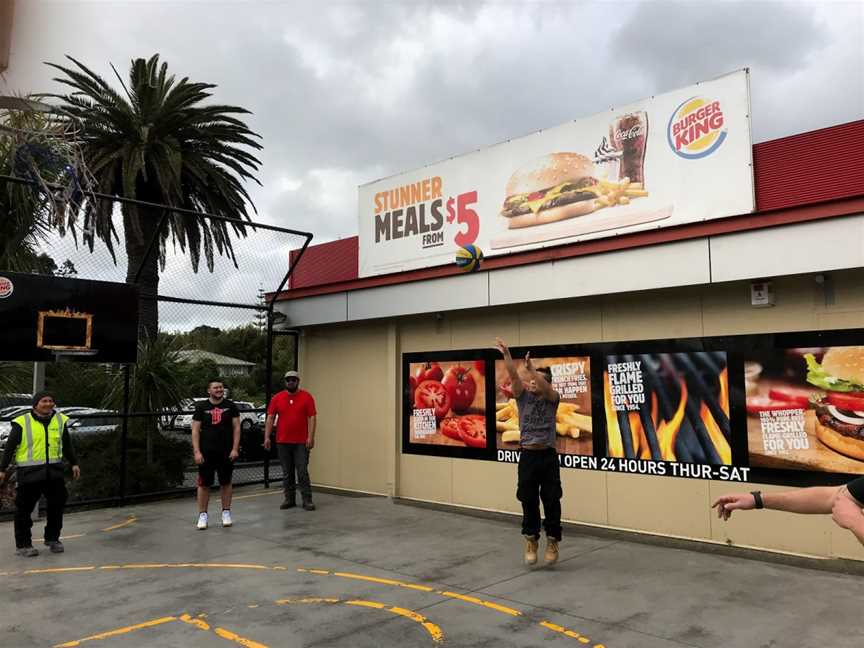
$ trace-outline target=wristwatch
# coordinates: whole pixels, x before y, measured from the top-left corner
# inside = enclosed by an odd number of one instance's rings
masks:
[[[762,497],[761,491],[757,490],[750,493],[754,496],[755,504],[755,509],[765,509],[764,503]]]

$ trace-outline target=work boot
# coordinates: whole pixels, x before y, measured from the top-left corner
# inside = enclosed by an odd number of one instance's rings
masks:
[[[316,508],[311,499],[307,500],[304,500],[302,504],[302,508],[307,511],[312,511],[316,510]]]
[[[547,537],[547,544],[544,556],[545,563],[549,565],[553,564],[558,561],[559,553],[559,541],[551,537]]]
[[[526,543],[524,558],[525,564],[529,565],[533,565],[537,562],[538,538],[531,536],[524,536]]]
[[[65,550],[63,544],[58,540],[54,541],[45,541],[45,546],[49,547],[50,553],[63,553]]]
[[[38,550],[31,545],[26,547],[18,548],[16,550],[16,555],[23,557],[34,557],[39,555]]]
[[[286,497],[280,506],[280,510],[284,510],[296,507],[296,502],[294,498],[290,498]]]

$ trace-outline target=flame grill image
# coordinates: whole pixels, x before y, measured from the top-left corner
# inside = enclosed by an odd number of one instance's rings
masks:
[[[725,352],[687,353],[607,356],[607,370],[604,374],[604,396],[607,425],[607,455],[612,457],[731,465],[731,433],[729,417],[728,371]],[[613,366],[624,373],[613,371]]]
[[[54,351],[69,352],[96,353],[96,350],[92,349],[93,314],[75,311],[68,308],[64,310],[58,310],[38,311],[37,330],[37,347]]]

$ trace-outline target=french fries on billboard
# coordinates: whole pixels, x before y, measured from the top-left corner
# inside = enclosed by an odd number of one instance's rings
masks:
[[[572,403],[560,402],[556,414],[556,433],[560,436],[568,436],[575,439],[579,438],[582,432],[591,432],[591,417],[578,412],[579,406]],[[502,432],[502,442],[518,442],[521,434],[519,427],[518,409],[515,399],[511,399],[503,403],[496,403],[496,431]]]

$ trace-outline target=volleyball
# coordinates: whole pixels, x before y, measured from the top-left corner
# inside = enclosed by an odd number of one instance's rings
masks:
[[[465,272],[472,272],[477,270],[480,266],[483,256],[482,250],[478,247],[472,244],[468,244],[457,250],[455,261],[458,268]]]

